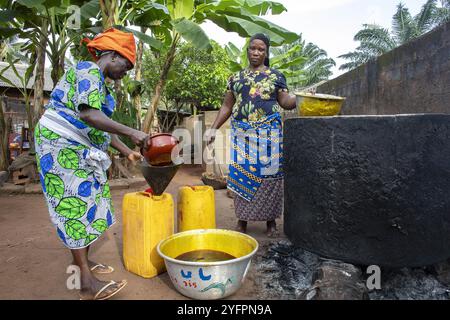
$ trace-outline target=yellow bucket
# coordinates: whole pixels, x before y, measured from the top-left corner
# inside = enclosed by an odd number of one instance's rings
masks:
[[[316,94],[301,92],[297,92],[299,93],[295,93],[296,97],[298,116],[333,116],[338,115],[340,111],[345,98],[337,96],[325,94]]]

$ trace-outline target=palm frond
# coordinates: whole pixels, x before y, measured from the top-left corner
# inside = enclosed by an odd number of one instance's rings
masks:
[[[420,13],[416,16],[414,18],[417,28],[418,34],[415,36],[418,36],[431,30],[435,25],[435,18],[437,11],[438,7],[437,6],[437,0],[428,0],[422,7]]]
[[[450,21],[450,0],[441,0],[441,7],[438,7],[435,12],[434,21],[436,25],[440,25],[442,24]]]
[[[331,68],[335,66],[336,64],[334,60],[329,58],[330,59],[325,59],[317,61],[314,65],[310,67],[305,70],[305,81],[301,82],[303,86],[308,86],[320,82],[320,81],[328,79],[332,74]]]
[[[339,68],[339,70],[350,71],[354,69],[355,69],[361,65],[362,64],[360,64],[356,62],[352,61],[341,65]]]
[[[393,37],[399,45],[407,42],[417,36],[418,31],[417,30],[417,26],[414,19],[410,13],[408,8],[401,2],[397,7],[397,12],[394,14],[392,24],[393,33]]]
[[[380,26],[372,24],[367,24],[363,25],[364,28],[357,33],[354,38],[355,41],[366,42],[371,42],[378,45],[378,46],[386,48],[391,50],[398,46],[398,44],[394,38],[390,34],[389,30]]]
[[[384,46],[382,44],[371,42],[361,42],[360,46],[357,49],[357,50],[366,52],[370,53],[373,57],[379,56],[383,54],[392,50],[392,48]]]
[[[316,83],[319,81],[328,79],[332,74],[331,70],[336,64],[334,60],[328,57],[327,52],[316,45],[312,43],[306,43],[301,34],[295,42],[279,47],[271,47],[271,53],[272,57],[271,63],[278,68],[283,70],[289,84],[296,87]]]
[[[316,63],[316,62],[327,58],[328,56],[327,52],[314,44],[310,43],[309,42],[305,48],[304,53],[309,59],[307,65],[311,65]]]
[[[339,70],[350,70],[355,68],[361,65],[366,63],[371,60],[375,58],[375,56],[371,53],[367,51],[363,50],[358,50],[345,54],[338,57],[346,60],[350,60],[351,61],[340,66]]]

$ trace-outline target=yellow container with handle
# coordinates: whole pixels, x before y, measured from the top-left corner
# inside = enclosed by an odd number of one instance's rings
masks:
[[[199,229],[216,229],[215,208],[215,200],[214,189],[210,186],[186,186],[179,189],[178,204],[178,232]]]
[[[163,259],[159,255],[156,248],[159,242],[171,236],[174,232],[174,202],[172,196],[166,192],[160,196],[156,196],[145,192],[127,193],[123,200],[123,257],[126,270],[136,274],[145,278],[151,278],[166,271]]]

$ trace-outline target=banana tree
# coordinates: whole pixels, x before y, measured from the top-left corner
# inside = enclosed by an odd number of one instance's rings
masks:
[[[14,18],[9,21],[10,29],[15,31],[18,35],[25,43],[24,49],[35,54],[39,50],[39,55],[42,62],[42,52],[45,52],[52,64],[52,72],[51,76],[54,84],[58,81],[64,70],[64,58],[67,48],[70,44],[70,40],[67,36],[67,5],[64,8],[63,3],[58,3],[59,6],[49,7],[44,0],[31,1],[27,0],[17,0],[13,5]]]
[[[44,100],[45,71],[45,65],[46,51],[42,48],[46,48],[47,44],[48,25],[47,20],[43,20],[41,27],[42,33],[39,38],[40,45],[35,47],[36,62],[35,75],[34,90],[33,88],[34,94],[33,102],[34,116],[33,123],[38,119],[43,110]]]
[[[161,98],[161,94],[166,83],[168,75],[176,54],[177,46],[182,39],[192,44],[197,48],[211,50],[211,45],[209,39],[200,25],[206,21],[210,21],[229,32],[235,32],[244,37],[249,37],[258,32],[264,32],[271,37],[272,44],[277,45],[293,42],[298,38],[296,34],[258,17],[270,13],[279,14],[287,10],[282,4],[273,1],[253,0],[224,0],[216,1],[208,0],[204,1],[184,0],[159,0],[143,3],[139,11],[134,14],[133,19],[136,25],[148,27],[164,44],[168,48],[160,78],[154,90],[151,105],[144,119],[143,128],[144,132],[150,132],[152,123]]]
[[[280,50],[277,54],[276,50],[271,53],[275,55],[271,60],[271,65],[276,69],[277,69],[284,74],[286,78],[289,85],[293,86],[297,86],[305,80],[305,72],[302,67],[308,59],[308,58],[302,55],[302,45],[297,43],[290,47],[286,47],[286,50]]]
[[[43,110],[45,62],[47,56],[50,60],[52,67],[51,77],[55,85],[64,72],[65,54],[68,48],[72,43],[74,39],[73,35],[77,34],[68,27],[70,16],[68,10],[71,5],[75,4],[81,7],[82,16],[81,21],[84,25],[91,25],[89,19],[94,11],[90,10],[91,15],[86,17],[90,4],[94,1],[71,0],[73,1],[41,0],[32,1],[28,0],[7,1],[1,0],[3,10],[0,10],[0,27],[3,31],[0,36],[0,40],[6,41],[15,37],[20,46],[20,51],[26,54],[32,56],[35,61],[35,79],[33,91],[34,95],[32,115],[29,119],[29,127],[33,128],[35,123]],[[17,56],[19,51],[15,51]],[[29,60],[24,63],[29,64]]]
[[[107,0],[98,0],[101,11],[103,29],[107,29],[113,27],[131,32],[138,38],[138,42],[136,56],[136,61],[134,71],[135,77],[133,81],[129,80],[124,91],[121,80],[115,82],[115,89],[117,100],[117,104],[119,108],[125,103],[130,108],[134,108],[130,112],[136,115],[136,128],[140,128],[141,124],[141,91],[134,89],[131,92],[127,89],[132,86],[141,87],[142,70],[141,69],[143,52],[145,44],[149,45],[153,50],[158,50],[162,47],[162,43],[153,37],[146,34],[147,27],[140,27],[140,32],[129,26],[134,24],[132,19],[136,14],[137,11],[145,10],[145,4],[149,1]],[[123,101],[129,92],[133,100],[132,104]]]
[[[65,55],[67,50],[74,40],[70,34],[72,31],[69,24],[71,16],[68,10],[71,5],[80,5],[82,16],[86,10],[87,4],[93,1],[45,0],[19,0],[15,1],[9,1],[10,7],[6,10],[0,11],[0,17],[3,17],[0,22],[0,26],[4,32],[0,36],[4,39],[16,34],[24,44],[23,49],[33,54],[38,54],[40,61],[45,61],[44,51],[50,61],[52,68],[51,76],[53,81],[53,85],[55,85],[64,72]],[[85,18],[84,21],[90,24],[89,18]],[[40,62],[38,68],[44,68]],[[42,69],[37,73],[42,74]]]

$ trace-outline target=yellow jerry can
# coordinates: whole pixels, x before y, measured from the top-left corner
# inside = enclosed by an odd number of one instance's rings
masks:
[[[178,204],[178,232],[181,232],[196,229],[216,229],[215,212],[215,202],[214,189],[210,186],[193,186],[191,187],[183,187],[179,189]]]
[[[160,196],[155,196],[145,192],[139,192],[135,193],[129,193],[124,196],[123,203],[123,255],[125,268],[129,271],[145,278],[150,278],[165,272],[164,260],[158,254],[156,248],[159,242],[165,239],[174,233],[174,204],[172,196],[166,192]]]

